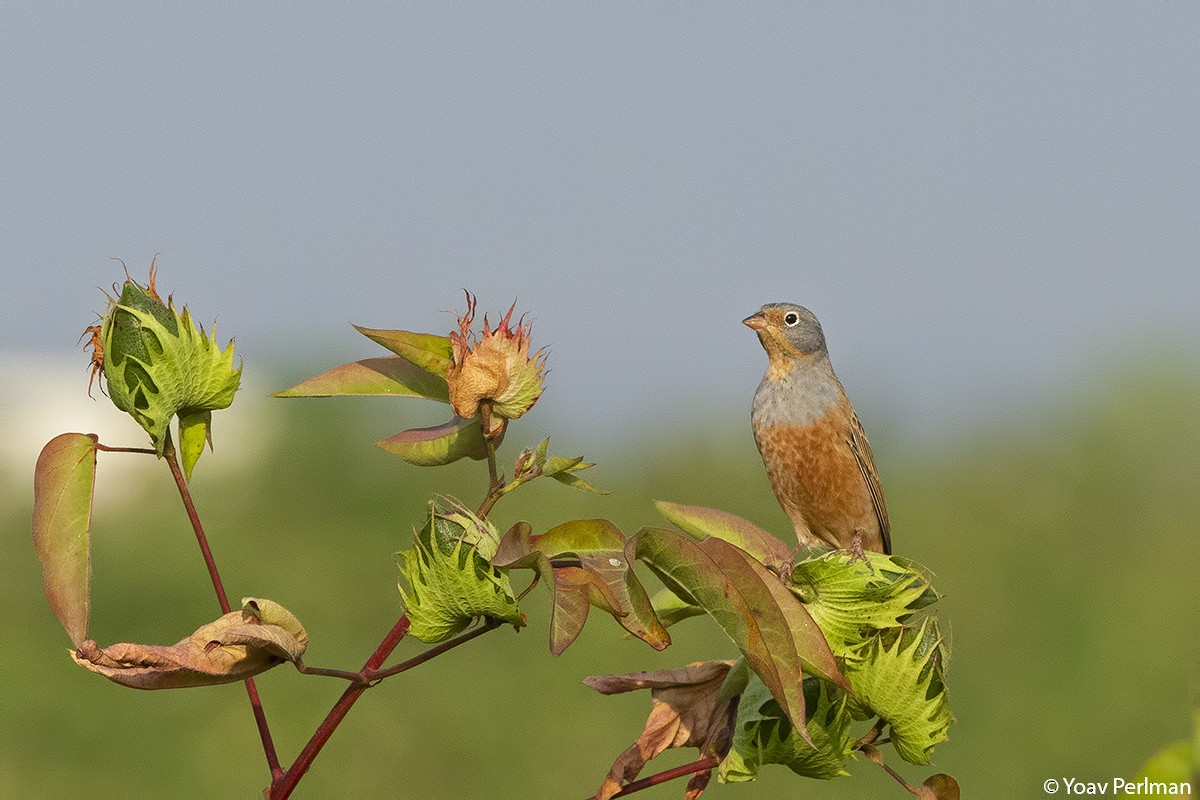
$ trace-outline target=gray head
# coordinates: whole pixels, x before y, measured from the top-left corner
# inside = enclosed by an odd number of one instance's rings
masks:
[[[825,338],[820,323],[812,312],[801,306],[788,303],[770,303],[762,307],[759,311],[742,321],[756,331],[763,346],[772,362],[782,359],[806,358],[827,353]]]

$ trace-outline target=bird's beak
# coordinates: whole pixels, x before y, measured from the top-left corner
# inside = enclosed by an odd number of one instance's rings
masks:
[[[756,313],[743,320],[743,324],[756,331],[760,331],[768,326],[768,322],[764,316],[760,313]]]

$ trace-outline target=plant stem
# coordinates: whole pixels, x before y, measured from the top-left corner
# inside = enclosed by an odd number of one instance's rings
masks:
[[[495,440],[486,434],[490,413],[490,407],[486,404],[481,404],[481,412],[482,416],[489,474],[489,483],[487,492],[476,513],[480,519],[485,519],[504,492],[504,483],[498,472],[496,461],[496,453]]]
[[[157,451],[151,448],[119,447],[108,446],[98,443],[94,446],[98,451],[110,452],[133,453],[156,455]]]
[[[713,756],[708,756],[691,763],[679,766],[632,782],[624,786],[612,797],[623,797],[681,777],[713,769],[720,763],[719,759]],[[594,800],[594,795],[587,800]]]
[[[882,754],[874,744],[866,744],[858,747],[867,759],[875,763],[879,766],[911,794],[919,796],[921,790],[911,785],[897,772],[886,764]]]
[[[197,539],[223,614],[229,613],[231,609],[219,572],[177,458],[173,445],[168,442],[164,450],[164,456],[174,478]],[[280,777],[283,773],[256,686],[252,678],[248,678],[244,681],[268,765],[273,781]],[[143,452],[139,450],[130,450],[134,452]]]
[[[854,750],[862,750],[868,745],[872,745],[876,743],[887,724],[883,718],[879,718],[870,730],[863,736],[855,742],[851,749]]]
[[[402,616],[358,674],[334,670],[321,670],[305,667],[302,672],[350,679],[354,682],[345,690],[287,772],[270,786],[265,794],[268,800],[286,800],[350,709],[365,690],[384,678],[401,673],[420,665],[501,625],[499,620],[487,619],[479,626],[387,669],[379,669],[407,632],[410,624],[407,616]]]
[[[368,682],[374,683],[384,678],[399,674],[422,664],[450,650],[498,627],[503,624],[500,620],[488,618],[481,625],[462,634],[427,650],[410,659],[386,669],[364,670],[361,677]]]
[[[356,682],[346,689],[314,733],[290,767],[279,779],[273,781],[265,793],[268,800],[286,800],[347,713],[368,686],[366,682]],[[408,632],[410,622],[406,615],[402,615],[366,662],[362,671],[378,669]]]
[[[164,455],[170,468],[181,496],[186,511],[193,528],[218,599],[222,613],[229,613],[231,608],[213,556],[178,461],[174,447],[168,442],[164,450]]]

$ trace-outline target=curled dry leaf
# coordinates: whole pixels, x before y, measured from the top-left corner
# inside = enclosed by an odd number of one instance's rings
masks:
[[[285,662],[297,660],[307,648],[308,636],[303,627],[289,611],[271,601],[248,598],[243,601],[244,609],[227,614],[201,627],[188,637],[172,646],[119,643],[101,649],[91,640],[83,642],[71,655],[76,663],[121,685],[141,689],[163,689],[213,685],[243,680]]]
[[[720,759],[728,751],[736,712],[736,695],[723,694],[720,690],[734,661],[712,661],[692,664],[682,669],[588,677],[583,682],[599,692],[608,695],[649,688],[651,693],[652,708],[643,731],[637,740],[617,758],[596,795],[596,800],[610,800],[627,783],[635,779],[648,761],[671,748],[698,747],[703,755],[715,755]],[[689,784],[688,797],[698,797],[708,779],[694,780]]]

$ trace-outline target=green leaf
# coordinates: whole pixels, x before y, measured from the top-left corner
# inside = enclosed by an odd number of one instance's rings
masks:
[[[879,630],[896,627],[909,619],[915,611],[931,604],[938,597],[925,574],[910,560],[868,551],[860,558],[841,551],[832,551],[798,562],[792,570],[790,587],[804,603],[812,617],[819,624],[836,656],[845,657],[867,638]]]
[[[56,437],[45,445],[35,467],[32,531],[34,544],[42,569],[44,591],[52,609],[75,646],[80,646],[87,638],[90,598],[90,529],[98,437],[94,434],[66,433]]]
[[[540,463],[542,474],[552,478],[568,486],[584,491],[604,495],[609,494],[608,491],[599,489],[584,479],[579,477],[574,473],[593,467],[594,463],[584,461],[582,456],[570,458],[556,455],[546,458],[544,446],[548,444],[547,438],[539,448],[536,463]]]
[[[549,437],[545,437],[537,448],[534,455],[534,463],[538,469],[544,471],[544,467],[548,459],[548,451]]]
[[[558,656],[579,636],[592,605],[610,614],[623,627],[658,651],[670,644],[669,634],[655,615],[646,591],[631,568],[632,559],[628,541],[612,522],[601,519],[573,520],[556,526],[540,536],[534,536],[528,523],[517,524],[504,536],[492,564],[505,569],[530,568],[550,583],[554,599],[550,630],[550,650]]]
[[[542,474],[548,476],[553,476],[564,471],[577,467],[583,463],[583,456],[569,458],[555,455],[545,459],[542,469]]]
[[[720,767],[720,780],[731,782],[753,780],[762,766],[780,763],[802,776],[826,780],[847,775],[844,766],[852,752],[855,741],[850,729],[852,720],[846,709],[846,695],[831,684],[812,677],[804,679],[804,692],[808,717],[806,728],[812,747],[795,729],[761,679],[754,675],[740,698],[734,737],[730,754]]]
[[[274,393],[274,397],[384,396],[426,398],[449,403],[447,380],[423,369],[398,355],[361,360],[336,367],[304,381],[289,389]]]
[[[479,418],[466,419],[456,416],[450,421],[438,426],[404,431],[377,443],[380,448],[399,457],[412,464],[423,466],[438,466],[448,464],[465,457],[479,460],[486,457],[487,451]]]
[[[206,444],[211,445],[210,431],[211,419],[211,411],[197,411],[192,413],[180,414],[178,418],[180,445],[180,452],[185,479],[190,481],[194,467],[201,455]]]
[[[890,724],[891,743],[901,757],[913,764],[928,764],[935,745],[945,740],[952,720],[943,676],[944,654],[936,619],[927,616],[920,626],[907,626],[883,631],[867,640],[844,664],[843,669],[859,702]]]
[[[705,610],[692,603],[685,601],[669,589],[663,588],[651,597],[651,604],[656,616],[660,619],[664,626],[668,628],[684,619],[705,614]]]
[[[730,542],[748,553],[772,570],[779,571],[791,565],[791,550],[784,542],[753,523],[729,512],[698,506],[686,505],[659,500],[655,502],[656,508],[667,520],[698,541],[711,536]]]
[[[555,480],[568,486],[584,491],[597,494],[606,495],[610,493],[607,490],[599,489],[586,480],[579,477],[570,471],[560,471],[549,476]]]
[[[818,626],[800,603],[783,585],[779,578],[739,548],[713,536],[700,542],[666,529],[645,528],[636,537],[636,557],[646,562],[671,590],[685,600],[692,600],[712,616],[744,655],[748,664],[763,680],[789,719],[806,737],[803,694],[800,688],[804,670],[849,689]]]
[[[381,345],[433,375],[445,379],[449,374],[452,364],[452,346],[448,337],[400,330],[389,330],[371,329],[353,325],[359,332]]]
[[[398,587],[411,623],[410,633],[420,640],[429,643],[441,642],[465,630],[479,617],[488,617],[503,620],[517,626],[525,624],[507,575],[496,569],[481,556],[476,548],[467,542],[463,527],[439,512],[437,504],[432,504],[424,527],[414,537],[412,549],[400,552],[401,581]]]

